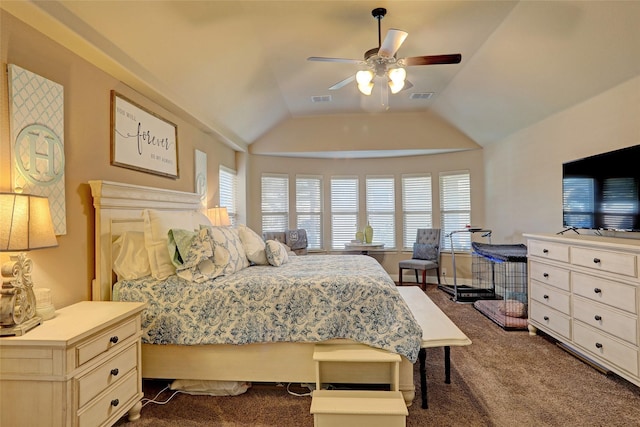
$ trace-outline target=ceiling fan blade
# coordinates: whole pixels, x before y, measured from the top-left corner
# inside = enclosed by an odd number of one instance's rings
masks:
[[[461,62],[461,54],[446,54],[444,55],[431,55],[412,57],[408,57],[403,60],[406,66],[428,65],[443,64],[456,64]]]
[[[307,60],[309,61],[330,62],[336,62],[349,63],[360,64],[364,62],[365,61],[354,59],[341,58],[319,57],[308,57]]]
[[[334,86],[329,87],[329,90],[337,90],[345,86],[355,80],[355,74],[354,74],[342,80],[333,85]]]
[[[405,82],[404,87],[400,90],[403,91],[410,89],[414,86],[409,80],[405,80]]]
[[[408,33],[404,31],[396,29],[389,29],[386,36],[379,49],[378,54],[383,57],[393,57],[404,41],[408,35]]]

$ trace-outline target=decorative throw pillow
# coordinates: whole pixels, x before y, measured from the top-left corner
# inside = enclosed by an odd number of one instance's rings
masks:
[[[177,267],[183,264],[190,250],[192,241],[198,234],[198,232],[189,230],[179,229],[171,229],[168,233],[168,251],[173,265]]]
[[[228,275],[241,270],[249,266],[249,260],[248,260],[237,229],[226,227],[206,227],[203,229],[207,230],[213,252],[213,262],[216,267],[223,267],[223,275]]]
[[[275,240],[267,240],[265,244],[265,249],[266,257],[270,265],[278,267],[289,261],[289,256],[285,247],[283,244]]]
[[[200,224],[211,225],[207,217],[196,211],[160,211],[151,209],[143,210],[145,244],[149,257],[149,261],[153,278],[161,281],[170,275],[175,274],[175,267],[172,262],[168,247],[168,234],[169,230],[174,228],[190,230],[197,230]]]
[[[265,251],[265,242],[261,237],[246,225],[240,224],[237,229],[238,229],[239,236],[245,250],[246,255],[249,261],[258,265],[267,265],[268,263]]]
[[[144,236],[143,232],[127,231],[122,234],[112,245],[113,269],[117,275],[119,280],[132,280],[151,275],[151,270],[149,262],[149,257],[145,245]]]
[[[181,265],[176,267],[176,274],[180,277],[190,282],[200,283],[210,279],[214,279],[223,274],[224,266],[215,266],[213,259],[213,251],[209,234],[208,229],[201,229],[191,241],[191,245]]]
[[[421,243],[413,243],[413,254],[412,258],[415,259],[426,260],[437,261],[438,245],[429,244]]]

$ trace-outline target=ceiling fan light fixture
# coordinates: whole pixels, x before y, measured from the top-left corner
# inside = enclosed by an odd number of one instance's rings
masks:
[[[375,74],[370,70],[361,70],[356,73],[356,80],[358,84],[358,88],[361,93],[365,95],[371,95],[373,87],[372,81]]]
[[[402,90],[405,84],[406,74],[406,70],[403,68],[393,68],[388,71],[388,75],[390,80],[388,83],[392,94],[395,94]]]

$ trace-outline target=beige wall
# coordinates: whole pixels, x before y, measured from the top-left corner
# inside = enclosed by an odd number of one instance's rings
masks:
[[[568,161],[624,147],[640,144],[640,75],[585,102],[522,130],[501,142],[484,148],[486,205],[486,225],[494,229],[494,237],[496,242],[525,242],[521,234],[535,232],[554,233],[562,230],[562,163]],[[638,233],[616,233],[621,237],[640,237]]]
[[[208,167],[208,202],[210,207],[218,203],[218,169],[219,163],[235,169],[235,152],[185,121],[174,112],[163,109],[1,9],[0,11],[1,45],[0,50],[2,69],[0,101],[2,106],[0,121],[0,191],[11,191],[10,166],[10,139],[6,72],[7,64],[15,64],[64,86],[65,132],[64,138],[66,165],[65,171],[66,193],[67,235],[58,236],[59,247],[29,252],[35,266],[33,277],[35,286],[51,288],[55,307],[61,307],[82,300],[90,299],[90,285],[93,275],[93,208],[88,181],[94,179],[117,181],[194,192],[194,150],[198,149],[207,153]],[[175,180],[110,165],[110,90],[116,90],[132,100],[178,125],[179,162],[180,178]],[[9,254],[1,253],[0,260],[6,261]]]
[[[449,171],[466,170],[470,171],[472,194],[472,224],[484,224],[484,194],[483,150],[471,150],[457,153],[435,155],[377,159],[321,159],[295,158],[249,155],[247,185],[248,205],[252,207],[248,212],[247,225],[256,230],[261,231],[261,174],[266,173],[281,173],[289,175],[290,189],[290,225],[294,226],[295,192],[295,174],[304,174],[319,175],[323,177],[324,193],[324,212],[330,212],[329,196],[330,176],[345,175],[358,176],[360,180],[360,223],[364,224],[366,220],[362,209],[365,205],[364,199],[365,195],[364,187],[366,175],[393,175],[396,179],[396,206],[401,206],[401,174],[431,173],[433,197],[433,227],[440,227],[440,203],[438,191],[439,173]],[[375,256],[395,279],[398,272],[398,261],[410,257],[410,253],[394,250]],[[399,246],[402,242],[402,213],[399,209],[396,219],[396,239]],[[325,214],[323,226],[324,230],[323,240],[328,249],[330,234],[330,216]],[[461,275],[467,275],[469,268],[469,257],[456,258]],[[442,263],[451,272],[449,254],[444,254]]]

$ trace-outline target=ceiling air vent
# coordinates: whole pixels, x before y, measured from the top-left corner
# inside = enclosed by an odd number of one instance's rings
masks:
[[[410,97],[408,98],[413,99],[427,100],[431,98],[434,94],[433,92],[417,92],[415,93],[411,93]]]
[[[312,96],[311,99],[313,103],[326,102],[331,102],[332,98],[331,95],[325,95],[321,96]]]

